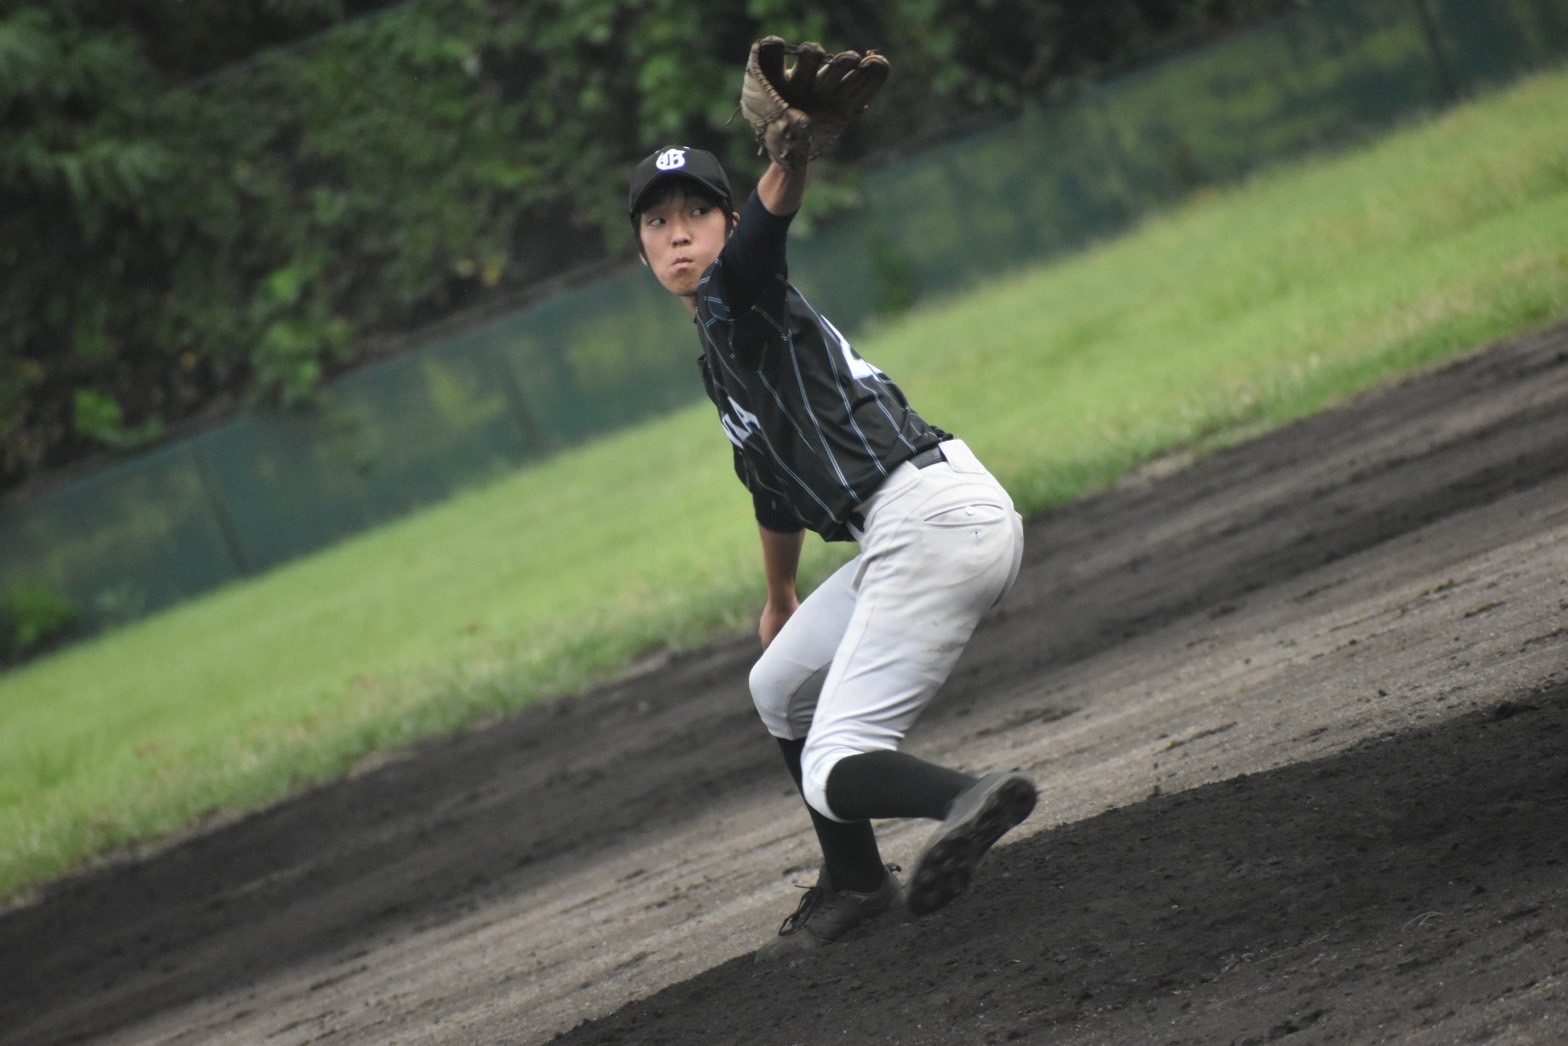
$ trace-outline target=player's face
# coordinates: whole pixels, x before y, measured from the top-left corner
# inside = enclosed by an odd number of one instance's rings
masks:
[[[694,308],[700,278],[717,257],[727,238],[726,217],[720,205],[701,195],[678,190],[644,210],[640,217],[639,232],[646,262],[665,289],[687,301],[688,307]]]

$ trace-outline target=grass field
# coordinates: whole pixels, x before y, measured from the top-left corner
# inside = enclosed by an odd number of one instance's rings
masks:
[[[616,675],[641,656],[750,629],[761,595],[755,531],[710,408],[702,405],[558,458],[352,542],[0,676],[0,897],[24,898],[35,885],[101,858],[264,805],[417,742]],[[1568,318],[1568,142],[1561,133],[1568,75],[1541,76],[1351,155],[1328,157],[1193,200],[1119,240],[1063,263],[1023,273],[974,295],[930,305],[859,340],[861,351],[895,376],[925,415],[974,445],[1031,514],[1106,486],[1138,465],[1173,451],[1201,453],[1500,338]],[[846,552],[811,540],[803,574],[817,578]],[[671,304],[671,345],[688,338],[678,306]]]

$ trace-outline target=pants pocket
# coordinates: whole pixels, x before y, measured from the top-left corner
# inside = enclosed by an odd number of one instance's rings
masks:
[[[1012,510],[1008,507],[991,502],[977,501],[965,505],[945,508],[926,517],[925,521],[927,525],[950,528],[981,527],[1007,519]]]
[[[993,503],[977,502],[944,509],[925,518],[920,529],[924,581],[935,587],[947,588],[955,598],[961,598],[956,589],[974,589],[975,603],[988,607],[998,595],[990,590],[1004,585],[1014,558],[1013,514],[1009,508]]]

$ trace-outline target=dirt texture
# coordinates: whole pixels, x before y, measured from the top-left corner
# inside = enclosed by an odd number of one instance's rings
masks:
[[[439,744],[161,852],[63,882],[0,920],[0,1043],[967,1043],[1568,1042],[1568,328],[1516,341],[1197,462],[1152,469],[1109,492],[1030,521],[1019,587],[984,623],[942,696],[908,740],[910,751],[976,771],[1018,765],[1036,776],[1043,798],[1033,817],[991,853],[968,895],[927,919],[898,919],[788,967],[750,961],[815,874],[810,826],[745,692],[754,639],[672,659],[614,685]],[[909,865],[931,825],[893,821],[879,826],[889,860]]]

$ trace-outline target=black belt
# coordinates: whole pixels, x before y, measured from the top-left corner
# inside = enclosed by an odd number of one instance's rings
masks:
[[[918,469],[923,469],[938,462],[946,460],[941,444],[937,444],[920,452],[908,459],[908,463]]]

